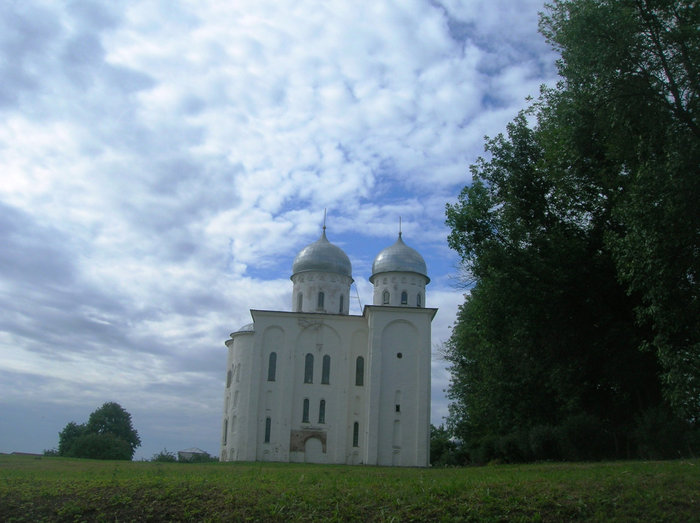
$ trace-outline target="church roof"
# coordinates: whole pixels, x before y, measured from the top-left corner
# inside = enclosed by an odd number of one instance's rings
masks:
[[[374,261],[372,269],[372,274],[369,279],[372,283],[375,276],[381,273],[392,272],[410,272],[419,274],[426,277],[430,281],[427,275],[427,269],[426,264],[422,256],[414,249],[408,246],[403,242],[401,233],[400,232],[397,241],[392,245],[382,250],[377,256]]]
[[[201,449],[194,447],[193,448],[189,448],[184,450],[177,451],[180,453],[202,454],[208,454],[207,452]]]
[[[302,249],[296,257],[293,263],[292,276],[302,272],[317,271],[334,273],[352,277],[352,269],[350,260],[343,250],[329,242],[326,235],[324,227],[321,237],[316,241]]]
[[[231,338],[235,334],[243,332],[254,332],[255,328],[254,323],[247,323],[235,331],[230,334]]]

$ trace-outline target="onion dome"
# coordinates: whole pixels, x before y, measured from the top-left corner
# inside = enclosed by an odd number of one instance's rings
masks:
[[[372,274],[369,280],[373,283],[374,278],[381,273],[394,272],[407,272],[420,274],[430,281],[427,275],[427,269],[426,264],[422,256],[414,249],[406,245],[402,239],[401,232],[395,243],[381,251],[374,260],[372,268]]]
[[[316,271],[327,272],[352,277],[352,269],[350,260],[343,250],[329,242],[326,236],[324,226],[321,238],[302,249],[296,257],[293,263],[292,272],[292,276],[303,272]]]

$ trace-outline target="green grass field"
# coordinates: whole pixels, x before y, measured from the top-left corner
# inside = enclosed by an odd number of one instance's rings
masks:
[[[0,455],[0,521],[174,521],[289,520],[401,521],[700,521],[700,460],[566,464],[503,465],[455,469],[413,469],[262,463],[226,463],[194,464],[99,461]]]

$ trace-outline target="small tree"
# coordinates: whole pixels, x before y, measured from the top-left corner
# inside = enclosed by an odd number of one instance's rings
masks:
[[[136,448],[140,446],[141,442],[137,432],[133,427],[131,419],[131,415],[118,404],[114,402],[108,402],[92,413],[89,418],[87,425],[87,433],[111,434],[127,442],[131,450],[131,454],[129,458],[130,460]]]
[[[118,404],[113,402],[108,402],[91,414],[87,424],[77,424],[71,421],[59,434],[59,443],[58,452],[59,456],[98,459],[131,460],[135,450],[141,443],[138,433],[132,426],[131,415]]]

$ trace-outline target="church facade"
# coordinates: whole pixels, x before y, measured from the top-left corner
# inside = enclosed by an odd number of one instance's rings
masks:
[[[426,308],[425,288],[429,281],[425,261],[419,253],[405,244],[400,233],[397,242],[380,252],[374,261],[370,281],[373,285],[373,304],[364,307],[362,315],[349,315],[350,288],[353,281],[350,260],[342,249],[327,241],[325,226],[320,239],[305,247],[295,258],[292,268],[292,311],[250,310],[253,322],[232,333],[226,344],[228,355],[220,459],[224,461],[269,461],[410,466],[429,466],[431,339],[431,322],[438,309]]]

